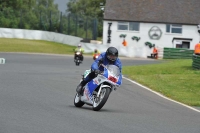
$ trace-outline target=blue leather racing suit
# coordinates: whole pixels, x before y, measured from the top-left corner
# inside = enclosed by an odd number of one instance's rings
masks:
[[[116,61],[112,62],[109,61],[106,56],[106,52],[102,52],[104,53],[101,53],[97,59],[92,63],[91,68],[91,72],[84,80],[85,82],[89,82],[91,80],[95,77],[95,75],[93,71],[98,70],[102,71],[104,70],[103,66],[99,66],[100,62],[101,63],[105,65],[106,65],[110,64],[115,65],[119,67],[121,73],[122,67],[122,66],[121,62],[119,58],[116,59]],[[122,78],[121,75],[120,78]]]

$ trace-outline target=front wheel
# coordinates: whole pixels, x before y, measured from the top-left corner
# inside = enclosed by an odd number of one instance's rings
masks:
[[[77,92],[74,99],[74,105],[77,107],[81,107],[85,104],[80,100],[80,95],[79,97]]]
[[[110,88],[102,88],[101,93],[100,91],[100,96],[98,98],[94,96],[93,101],[93,109],[94,111],[98,111],[103,107],[107,100],[110,94],[111,90]]]
[[[75,62],[78,67],[80,63],[80,61],[79,57],[76,57],[76,62]]]
[[[79,66],[79,62],[76,62],[76,65]]]

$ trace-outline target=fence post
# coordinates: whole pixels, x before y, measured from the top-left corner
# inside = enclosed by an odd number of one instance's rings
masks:
[[[97,30],[96,17],[93,21],[93,40],[96,40],[97,36],[97,32],[96,34]]]
[[[62,13],[61,11],[60,18],[60,24],[59,33],[62,33]]]
[[[49,31],[53,30],[52,29],[52,25],[51,14],[52,12],[50,10],[50,22]]]
[[[42,29],[42,14],[41,16],[42,12],[40,10],[40,19],[39,28]]]
[[[20,29],[22,29],[22,10],[20,10]]]
[[[86,39],[88,36],[88,17],[86,17]]]
[[[98,33],[98,19],[96,17],[96,39],[97,41]]]
[[[77,24],[78,19],[77,18],[77,13],[75,16],[76,23],[75,21],[75,36],[77,36],[77,28],[78,22]]]
[[[68,14],[68,35],[70,35],[70,14]]]

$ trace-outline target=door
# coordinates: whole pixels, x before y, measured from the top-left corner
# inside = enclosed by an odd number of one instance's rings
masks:
[[[187,42],[183,41],[182,44],[182,48],[186,48],[190,49],[190,42]]]

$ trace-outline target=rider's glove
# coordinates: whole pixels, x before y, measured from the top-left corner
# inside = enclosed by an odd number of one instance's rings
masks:
[[[99,66],[103,63],[103,59],[100,59],[98,63],[98,67],[101,67]]]
[[[101,71],[97,69],[95,71],[94,69],[95,75],[102,73],[101,72]]]

